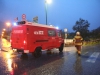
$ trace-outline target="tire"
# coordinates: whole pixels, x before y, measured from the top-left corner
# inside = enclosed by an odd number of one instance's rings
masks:
[[[41,56],[42,54],[41,48],[38,47],[38,49],[37,47],[33,53],[33,56],[37,58]]]
[[[59,51],[62,52],[63,50],[64,44],[61,44],[60,48],[59,46]]]

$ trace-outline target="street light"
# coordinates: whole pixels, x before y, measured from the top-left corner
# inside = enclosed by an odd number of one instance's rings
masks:
[[[64,29],[65,35],[65,39],[67,39],[67,28]]]
[[[8,28],[11,24],[9,22],[6,23],[6,24]]]
[[[45,0],[45,6],[46,18],[46,26],[47,24],[47,5],[50,4],[51,4],[52,0]]]
[[[3,31],[6,31],[6,29],[3,29]]]
[[[4,32],[1,33],[4,34]]]
[[[52,2],[52,0],[46,0],[47,5],[48,4],[51,4]]]
[[[9,32],[9,28],[11,24],[12,23],[8,22],[6,23],[8,30],[8,35],[10,31]]]
[[[67,37],[67,30],[68,32],[67,28],[64,29],[65,35],[65,40],[64,41],[66,47],[67,39],[66,41]]]

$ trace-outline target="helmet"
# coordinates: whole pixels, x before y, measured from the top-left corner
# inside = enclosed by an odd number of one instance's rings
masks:
[[[80,32],[76,32],[76,35],[80,35]]]

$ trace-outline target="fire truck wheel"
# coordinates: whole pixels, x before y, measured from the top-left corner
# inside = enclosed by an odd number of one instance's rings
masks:
[[[60,48],[59,46],[59,51],[62,52],[63,50],[64,44],[61,44]]]
[[[34,53],[33,54],[35,58],[36,56],[36,58],[41,56],[42,52],[40,47],[39,47],[37,48],[36,48]]]

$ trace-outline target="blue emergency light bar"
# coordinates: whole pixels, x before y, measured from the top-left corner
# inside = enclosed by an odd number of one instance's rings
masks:
[[[21,21],[16,23],[17,25],[21,25],[26,23],[26,21]]]

